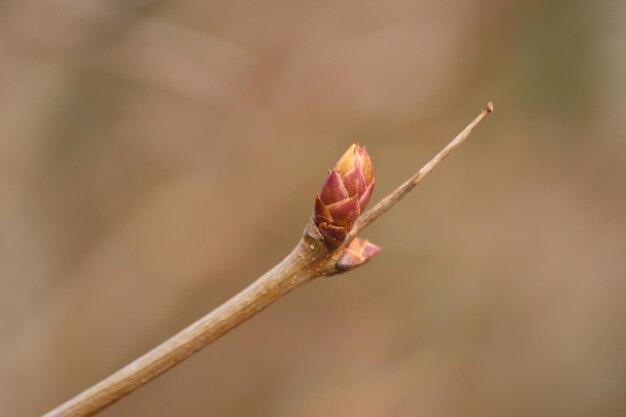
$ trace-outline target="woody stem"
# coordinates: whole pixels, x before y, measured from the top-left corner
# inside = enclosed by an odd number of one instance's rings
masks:
[[[89,416],[95,414],[186,359],[245,321],[290,291],[314,278],[328,253],[322,242],[305,233],[296,247],[286,258],[247,287],[229,300],[158,346],[72,399],[47,413],[44,417],[73,416]]]
[[[468,125],[444,148],[415,174],[386,196],[370,209],[364,213],[357,219],[346,240],[346,245],[357,236],[357,234],[381,216],[395,205],[429,174],[433,171],[435,167],[445,159],[450,153],[461,145],[470,135],[475,127],[489,114],[494,110],[493,102],[489,102],[477,117]]]
[[[328,248],[321,237],[311,231],[314,226],[310,224],[295,249],[281,262],[239,293],[197,321],[134,361],[68,401],[47,413],[44,417],[71,416],[75,417],[90,416],[102,410],[186,359],[222,336],[295,288],[320,276],[329,276],[343,271],[337,268],[336,263],[346,245],[362,230],[391,208],[440,163],[449,153],[460,145],[487,114],[493,111],[493,104],[489,103],[486,109],[473,121],[446,147],[412,177],[385,197],[370,210],[361,215],[342,246],[333,250]]]

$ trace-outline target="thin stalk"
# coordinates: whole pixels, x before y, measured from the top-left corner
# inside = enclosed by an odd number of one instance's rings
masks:
[[[293,251],[277,265],[235,296],[180,332],[137,359],[65,403],[47,413],[43,417],[80,417],[93,415],[107,407],[181,362],[222,336],[295,288],[320,276],[329,276],[344,272],[341,268],[337,268],[336,263],[341,256],[345,247],[357,234],[396,204],[443,160],[446,156],[460,145],[487,114],[493,111],[493,104],[489,103],[485,109],[447,146],[412,177],[385,197],[370,210],[361,215],[353,227],[344,244],[333,250],[328,249],[312,222],[308,224],[301,239]]]
[[[293,251],[282,261],[232,298],[180,332],[129,364],[57,408],[47,413],[44,417],[63,416],[90,416],[105,408],[189,357],[251,317],[287,293],[315,277],[316,271],[322,263],[326,252],[324,247],[316,240],[305,234]]]
[[[376,205],[361,215],[357,220],[346,240],[348,244],[357,234],[381,216],[396,204],[418,184],[441,162],[454,150],[460,146],[470,135],[474,128],[478,126],[485,117],[494,110],[494,105],[490,101],[477,117],[468,125],[444,148],[415,174],[401,185],[379,201]]]

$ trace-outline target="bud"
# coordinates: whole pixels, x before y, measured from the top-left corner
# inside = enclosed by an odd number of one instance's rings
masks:
[[[367,262],[382,249],[381,248],[367,240],[361,239],[357,237],[347,246],[337,264],[338,269],[345,272],[363,264]]]
[[[338,246],[343,242],[355,221],[368,204],[372,194],[375,182],[371,160],[365,148],[357,144],[353,144],[344,154],[330,172],[320,192],[315,201],[314,222],[327,244],[332,247]]]

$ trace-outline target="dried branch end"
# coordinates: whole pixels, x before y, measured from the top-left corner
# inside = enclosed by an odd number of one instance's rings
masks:
[[[427,163],[414,175],[382,199],[373,207],[358,218],[345,240],[344,245],[348,245],[357,235],[361,231],[381,216],[396,204],[441,163],[450,153],[461,145],[465,141],[484,118],[494,110],[493,102],[489,102],[477,117],[471,122],[445,147]]]

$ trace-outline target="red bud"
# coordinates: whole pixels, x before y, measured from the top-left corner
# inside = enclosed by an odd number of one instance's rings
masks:
[[[337,246],[342,242],[356,220],[368,204],[373,191],[375,182],[371,160],[365,148],[357,144],[353,144],[342,156],[329,174],[315,203],[314,222],[328,245],[332,247]],[[344,229],[340,234],[338,229]]]
[[[357,237],[345,249],[343,254],[337,263],[337,268],[343,271],[346,271],[357,267],[367,262],[382,249],[381,248],[367,240],[361,239]]]

